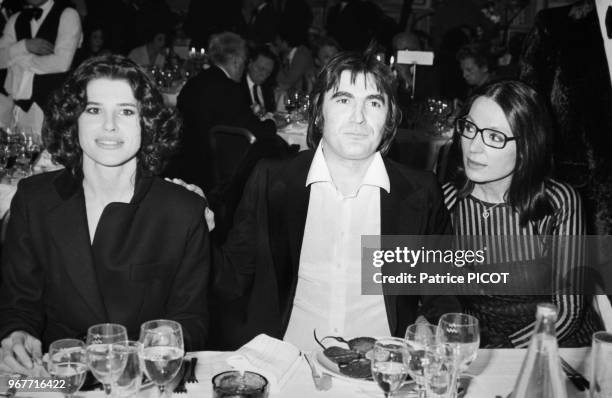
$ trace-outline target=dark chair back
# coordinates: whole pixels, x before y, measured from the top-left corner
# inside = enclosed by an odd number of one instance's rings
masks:
[[[237,127],[222,125],[218,125],[211,128],[209,136],[211,140],[211,152],[213,159],[213,178],[215,187],[226,185],[231,182],[240,166],[245,160],[251,148],[257,140],[255,136],[248,129]]]

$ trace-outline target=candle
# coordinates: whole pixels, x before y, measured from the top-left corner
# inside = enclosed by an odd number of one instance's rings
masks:
[[[196,52],[195,47],[191,47],[189,54],[189,56],[194,56]]]
[[[376,57],[377,61],[381,61],[381,59],[380,55],[376,55]]]
[[[212,380],[213,388],[213,398],[227,398],[231,397],[240,398],[268,398],[268,383],[267,379],[259,374],[253,372],[247,371],[243,374],[239,371],[228,371],[215,375]]]
[[[390,61],[390,65],[393,66],[394,64],[394,56],[391,56]]]
[[[206,49],[202,48],[200,50],[200,55],[204,55],[205,54],[205,50]]]

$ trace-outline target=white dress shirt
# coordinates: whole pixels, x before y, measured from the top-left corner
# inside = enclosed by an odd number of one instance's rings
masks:
[[[345,196],[339,191],[332,180],[324,155],[324,149],[321,143],[315,153],[306,182],[311,188],[308,210],[300,257],[297,286],[290,320],[284,339],[303,350],[311,350],[318,347],[312,336],[315,328],[319,337],[330,335],[341,336],[347,339],[362,336],[389,336],[390,332],[383,295],[361,295],[361,235],[380,235],[380,189],[390,191],[389,178],[380,153],[376,153],[355,196]]]
[[[257,90],[258,101],[254,98],[253,87],[255,84],[250,77],[250,76],[247,71],[246,76],[246,78],[249,92],[251,100],[251,104],[257,104],[259,103],[265,110],[265,104],[264,99],[262,94],[262,90],[260,85],[257,85]]]
[[[29,52],[26,47],[26,39],[17,41],[15,29],[15,22],[20,13],[12,15],[5,26],[0,42],[0,68],[7,68],[7,76],[6,81],[2,82],[11,99],[29,99],[32,94],[33,79],[35,74],[48,74],[65,72],[69,70],[75,53],[82,40],[82,30],[80,18],[76,10],[72,8],[65,8],[61,14],[53,53],[46,55],[36,55]],[[22,127],[31,129],[36,133],[40,133],[44,116],[38,104],[33,104],[27,113],[16,107],[10,125],[18,124]],[[40,6],[43,12],[40,18],[31,20],[30,24],[32,37],[35,37],[54,4],[54,0],[49,0]],[[2,124],[9,124],[4,120]]]

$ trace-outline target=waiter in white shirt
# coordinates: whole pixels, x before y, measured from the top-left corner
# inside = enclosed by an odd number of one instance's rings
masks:
[[[0,101],[0,114],[4,115],[0,124],[11,127],[15,126],[26,131],[30,130],[36,134],[40,134],[44,117],[42,109],[49,94],[61,85],[71,65],[75,52],[82,39],[82,30],[80,18],[76,10],[63,0],[26,0],[28,7],[22,11],[11,16],[6,24],[0,43],[0,69],[4,69],[6,76],[0,85],[5,96],[4,101]]]

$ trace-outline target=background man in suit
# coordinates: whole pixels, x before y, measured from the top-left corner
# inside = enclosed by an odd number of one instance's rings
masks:
[[[272,120],[260,120],[253,112],[240,84],[247,60],[247,49],[245,41],[237,34],[226,32],[212,37],[209,46],[209,55],[213,65],[188,81],[180,92],[177,101],[177,106],[183,117],[184,125],[181,153],[176,157],[174,167],[166,174],[180,177],[186,181],[198,185],[208,192],[212,183],[212,166],[209,131],[215,125],[228,125],[246,128],[254,134],[258,140],[273,139],[276,135],[276,126]]]
[[[2,80],[4,94],[13,100],[16,105],[12,120],[2,120],[4,124],[30,128],[35,133],[40,134],[44,117],[42,109],[50,93],[61,85],[70,66],[76,50],[82,39],[82,32],[80,18],[76,10],[62,0],[27,0],[26,2],[30,7],[10,17],[5,27],[0,43],[0,69],[6,69],[6,78]],[[11,102],[1,101],[6,104]]]
[[[249,55],[249,60],[244,78],[242,84],[248,99],[253,109],[258,111],[254,113],[258,113],[275,112],[275,107],[274,92],[272,84],[269,78],[275,69],[276,57],[270,49],[264,46],[253,48]]]
[[[308,135],[310,149],[289,160],[260,163],[248,182],[225,246],[215,252],[213,287],[224,301],[222,310],[212,308],[211,323],[218,326],[213,332],[217,347],[235,348],[262,332],[284,339],[303,349],[314,349],[313,328],[321,335],[335,334],[346,337],[390,335],[403,336],[406,326],[422,315],[434,322],[440,314],[458,308],[455,299],[411,296],[361,296],[360,235],[401,234],[443,234],[450,231],[450,221],[442,200],[440,189],[433,175],[411,170],[383,158],[395,134],[400,115],[394,94],[392,71],[370,52],[363,54],[344,53],[332,59],[323,70],[315,84]]]

